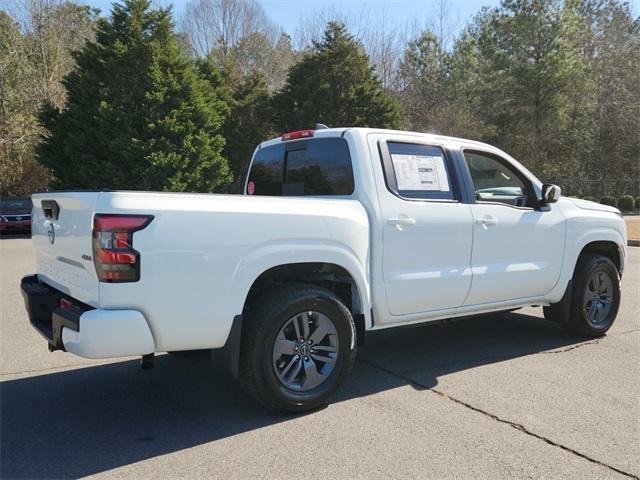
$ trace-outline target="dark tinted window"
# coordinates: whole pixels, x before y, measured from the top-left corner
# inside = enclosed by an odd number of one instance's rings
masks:
[[[21,197],[13,198],[9,198],[5,197],[0,199],[0,211],[23,210],[31,210],[32,206],[31,198],[19,198]]]
[[[253,189],[253,195],[313,196],[336,195],[350,195],[354,189],[354,182],[350,155],[346,141],[341,138],[325,138],[285,143],[260,149],[255,156],[249,177],[248,194]]]
[[[249,182],[253,182],[255,195],[268,195],[277,196],[282,195],[282,180],[284,164],[285,146],[282,144],[259,149],[256,153],[251,168],[249,178]]]
[[[449,170],[444,152],[438,147],[418,144],[394,142],[387,142],[390,157],[389,161],[390,165],[385,165],[387,180],[389,187],[402,197],[422,199],[454,199]]]

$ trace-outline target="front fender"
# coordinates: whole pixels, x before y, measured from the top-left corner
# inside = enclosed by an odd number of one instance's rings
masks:
[[[550,303],[556,303],[561,299],[574,272],[580,255],[586,246],[593,242],[611,242],[616,244],[620,253],[620,260],[621,272],[624,267],[625,257],[625,249],[626,241],[625,237],[618,229],[604,226],[592,227],[587,230],[570,231],[560,279],[552,291],[547,296]]]

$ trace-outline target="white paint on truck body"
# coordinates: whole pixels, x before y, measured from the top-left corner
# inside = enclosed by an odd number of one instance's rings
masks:
[[[251,285],[265,270],[285,264],[319,262],[339,265],[351,275],[359,297],[359,309],[368,330],[559,301],[562,296],[583,247],[592,241],[612,241],[621,248],[623,264],[626,235],[623,220],[615,211],[562,198],[544,211],[499,205],[452,201],[440,202],[407,200],[396,195],[386,185],[379,144],[388,141],[434,145],[458,156],[467,148],[501,156],[539,193],[541,182],[519,163],[495,147],[467,140],[407,132],[355,128],[318,130],[313,138],[344,137],[350,149],[355,187],[352,195],[340,197],[287,197],[111,191],[98,192],[42,193],[33,195],[33,240],[37,255],[37,274],[41,280],[96,309],[96,318],[106,311],[104,328],[114,327],[81,346],[77,337],[68,332],[62,337],[75,346],[68,349],[82,356],[99,357],[138,353],[223,347],[235,316],[242,313]],[[99,283],[92,260],[92,221],[95,213],[153,215],[150,225],[133,234],[133,248],[140,253],[140,281],[124,283]],[[59,221],[43,218],[41,200],[54,199],[62,206]],[[123,311],[122,318],[131,318],[131,312],[138,312],[132,325],[133,340],[123,347],[126,323],[114,320]],[[259,149],[280,144],[280,138],[264,142]],[[56,239],[51,245],[48,231],[53,222]]]

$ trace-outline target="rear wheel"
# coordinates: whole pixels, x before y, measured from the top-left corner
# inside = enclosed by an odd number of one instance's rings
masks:
[[[241,357],[241,381],[246,390],[258,401],[269,408],[284,411],[301,412],[325,406],[351,369],[356,353],[355,329],[351,313],[338,297],[328,290],[317,286],[293,285],[273,290],[252,305],[247,314],[247,322],[244,330]]]
[[[620,303],[620,279],[617,269],[611,260],[603,255],[591,254],[585,254],[580,259],[577,265],[572,282],[572,290],[570,295],[566,295],[561,302],[544,309],[546,319],[562,322],[570,332],[580,335],[594,337],[604,335],[614,323]]]

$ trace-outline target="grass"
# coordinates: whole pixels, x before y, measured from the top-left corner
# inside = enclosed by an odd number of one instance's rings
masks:
[[[627,228],[627,235],[628,239],[633,240],[640,240],[640,217],[634,217],[632,218],[626,218],[625,220]]]

